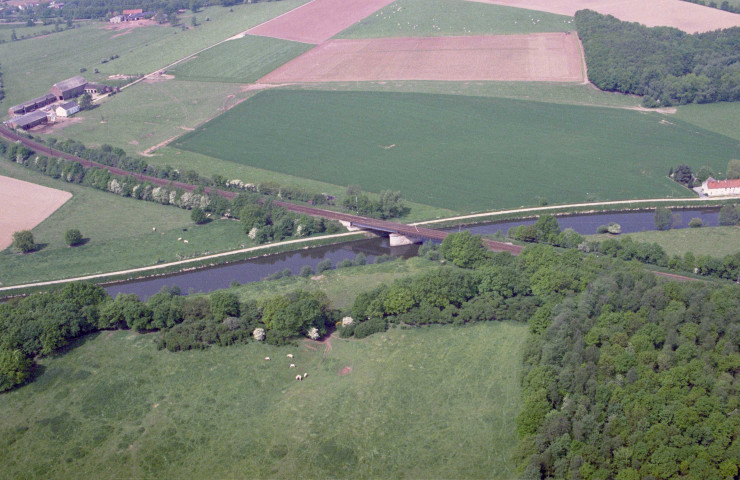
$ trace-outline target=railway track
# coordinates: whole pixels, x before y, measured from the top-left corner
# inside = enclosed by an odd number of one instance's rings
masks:
[[[359,227],[378,231],[395,233],[406,236],[418,237],[441,242],[450,232],[418,226],[413,226],[334,211],[280,201],[274,201],[273,204],[293,212],[351,223]],[[200,187],[193,185],[149,176],[98,163],[57,150],[28,138],[22,136],[2,125],[0,129],[0,136],[13,142],[19,142],[40,154],[76,162],[88,168],[95,168],[106,169],[113,174],[133,177],[140,181],[144,181],[161,186],[172,186],[190,192],[194,191]],[[517,245],[485,239],[482,244],[492,251],[506,251],[516,255],[522,252],[523,247]],[[234,199],[237,193],[207,187],[203,190],[208,194],[212,193],[228,199]]]

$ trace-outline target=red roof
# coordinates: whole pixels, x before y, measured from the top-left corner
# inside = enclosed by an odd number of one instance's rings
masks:
[[[126,9],[128,10],[123,10],[123,15],[125,15],[138,14],[143,13],[143,9]]]
[[[709,181],[707,183],[707,188],[710,189],[733,188],[740,188],[740,179],[729,179],[731,180]]]

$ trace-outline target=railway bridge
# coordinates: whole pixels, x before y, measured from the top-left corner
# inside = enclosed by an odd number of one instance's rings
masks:
[[[354,229],[385,233],[390,235],[392,246],[414,243],[419,243],[424,240],[441,241],[451,232],[376,219],[308,206],[300,205],[279,201],[273,201],[273,205],[282,207],[287,210],[312,216],[316,216],[339,221],[349,229]],[[145,175],[98,163],[65,153],[20,135],[0,124],[0,136],[12,142],[19,142],[40,154],[76,162],[86,167],[106,169],[116,175],[131,176],[141,181],[145,181],[160,186],[172,186],[190,192],[197,190],[198,186]],[[523,247],[509,243],[495,241],[484,239],[482,244],[492,251],[507,251],[517,255],[522,251]],[[210,188],[204,188],[205,193],[209,194],[213,193],[229,199],[236,197],[238,193]]]

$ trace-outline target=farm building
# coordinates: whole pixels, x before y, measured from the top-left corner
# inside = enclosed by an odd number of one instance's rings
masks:
[[[66,100],[75,97],[83,92],[87,82],[82,76],[76,76],[53,85],[50,91],[59,100]]]
[[[101,94],[111,92],[113,89],[109,86],[101,84],[93,83],[87,83],[84,89],[85,92],[91,94]]]
[[[29,113],[52,103],[56,102],[56,97],[51,94],[47,94],[42,96],[12,107],[9,109],[9,113],[11,116],[22,115]]]
[[[20,128],[26,130],[42,124],[46,124],[48,120],[47,113],[39,110],[38,110],[22,116],[13,118],[6,123],[13,128]]]
[[[60,104],[56,109],[56,115],[63,117],[69,117],[80,111],[80,107],[78,105],[75,101],[70,101]]]
[[[705,194],[710,197],[717,196],[727,196],[740,195],[740,179],[720,180],[716,180],[710,177],[702,185],[702,189]]]
[[[143,13],[143,9],[126,9],[122,12],[124,16],[128,15],[132,15],[139,14]]]
[[[109,22],[114,24],[121,23],[123,20],[123,16],[121,15],[117,15],[109,19]]]

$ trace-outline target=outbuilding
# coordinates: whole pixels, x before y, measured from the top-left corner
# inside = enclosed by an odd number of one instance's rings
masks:
[[[71,101],[60,104],[56,109],[56,115],[63,117],[69,117],[80,111],[79,105],[74,101]]]
[[[28,101],[18,105],[14,106],[9,109],[9,114],[12,116],[23,115],[29,113],[52,103],[56,102],[56,96],[49,94],[45,95]]]
[[[77,96],[83,92],[87,82],[82,76],[76,76],[53,85],[50,91],[58,100],[67,100]]]
[[[42,124],[46,124],[48,120],[47,117],[47,113],[40,110],[38,110],[19,117],[16,117],[8,121],[7,124],[13,128],[20,128],[26,130]]]

